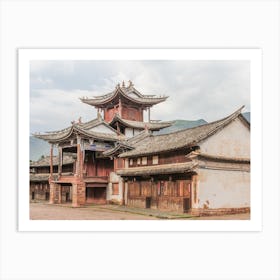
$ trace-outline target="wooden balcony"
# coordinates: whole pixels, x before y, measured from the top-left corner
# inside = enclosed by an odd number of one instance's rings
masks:
[[[109,181],[109,176],[86,176],[84,173],[83,177],[83,181],[86,183],[108,183]],[[58,183],[75,183],[76,179],[77,181],[77,176],[76,178],[74,173],[67,172],[69,173],[62,173],[58,178],[56,181]]]
[[[58,178],[57,182],[62,183],[74,183],[75,178],[74,173],[66,172],[68,173],[62,173]]]
[[[108,183],[109,181],[109,176],[84,176],[83,179],[84,182],[87,183]]]

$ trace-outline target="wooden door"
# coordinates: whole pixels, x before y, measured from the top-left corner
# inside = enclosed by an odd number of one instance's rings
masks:
[[[190,198],[184,198],[183,201],[183,208],[184,212],[188,212],[189,211],[191,207]]]
[[[151,197],[146,197],[146,208],[151,208]]]

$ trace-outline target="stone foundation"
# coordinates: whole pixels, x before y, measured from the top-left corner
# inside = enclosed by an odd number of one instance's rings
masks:
[[[227,208],[209,209],[204,209],[200,208],[196,209],[192,209],[188,212],[192,215],[197,216],[209,216],[226,215],[235,214],[246,213],[250,213],[250,207],[245,207],[241,208]]]

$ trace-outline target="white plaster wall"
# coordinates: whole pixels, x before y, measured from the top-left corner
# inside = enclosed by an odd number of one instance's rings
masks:
[[[237,118],[227,126],[218,132],[201,143],[200,146],[201,152],[213,155],[232,157],[250,158],[250,131],[243,123],[239,118]]]
[[[197,207],[202,208],[206,207],[214,209],[217,208],[229,208],[250,207],[250,172],[238,171],[212,170],[210,169],[198,169],[198,178],[199,182],[197,192],[198,190],[198,203]]]
[[[122,197],[124,184],[122,178],[114,172],[111,172],[110,175],[109,182],[108,187],[109,185],[109,191],[107,193],[107,200],[112,200],[121,202],[122,201]],[[113,195],[112,192],[112,184],[115,183],[119,183],[119,194],[117,195]]]
[[[133,137],[133,129],[131,128],[125,128],[125,136],[129,137]]]
[[[90,131],[98,132],[103,133],[117,134],[105,125],[103,124],[99,124],[101,125],[98,125],[90,129]]]

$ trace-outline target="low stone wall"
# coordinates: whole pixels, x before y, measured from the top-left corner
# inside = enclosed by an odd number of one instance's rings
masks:
[[[250,207],[245,207],[241,208],[227,208],[209,209],[204,209],[200,208],[196,209],[192,209],[188,212],[192,215],[197,216],[209,216],[226,215],[235,214],[246,213],[250,213]]]

